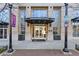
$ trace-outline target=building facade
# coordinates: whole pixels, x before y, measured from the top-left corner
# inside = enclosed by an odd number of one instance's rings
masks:
[[[65,12],[65,8],[63,3],[19,3],[17,4],[13,4],[12,12],[15,16],[16,17],[16,21],[15,21],[16,23],[14,27],[12,27],[12,43],[13,49],[62,49],[64,48],[65,34],[64,20]],[[68,9],[68,34],[67,33],[68,37],[68,49],[75,49],[75,45],[77,44],[78,46],[79,42],[78,29],[78,23],[76,23],[76,25],[70,20],[76,17],[74,13],[77,13],[76,15],[78,16],[78,12],[74,11],[76,9],[72,9],[70,6]],[[2,46],[9,45],[9,25],[5,26],[7,27],[0,27],[0,45]],[[70,4],[73,6],[75,6],[75,4]]]

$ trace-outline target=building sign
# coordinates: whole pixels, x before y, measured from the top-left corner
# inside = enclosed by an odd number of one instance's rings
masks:
[[[13,13],[12,16],[12,24],[11,22],[13,28],[14,27],[16,26],[16,17]]]

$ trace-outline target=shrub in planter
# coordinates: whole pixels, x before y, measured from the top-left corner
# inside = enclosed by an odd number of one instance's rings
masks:
[[[1,48],[0,49],[0,53],[1,53],[7,49]]]
[[[76,44],[75,47],[76,50],[79,50],[79,45]]]

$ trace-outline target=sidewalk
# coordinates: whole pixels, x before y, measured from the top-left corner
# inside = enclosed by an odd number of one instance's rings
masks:
[[[40,50],[34,50],[36,49],[32,50],[34,49],[30,50],[32,49],[26,50],[25,49],[19,50],[20,49],[16,50],[12,53],[8,54],[8,53],[3,54],[2,56],[79,56],[79,51],[72,50],[71,49],[69,53],[66,53],[60,50],[50,50],[40,49],[42,50],[38,49]]]

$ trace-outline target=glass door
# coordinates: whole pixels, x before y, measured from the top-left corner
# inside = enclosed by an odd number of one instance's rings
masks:
[[[42,25],[34,25],[33,38],[34,39],[38,39],[36,40],[40,39],[43,40],[41,39],[46,40],[46,26]]]

